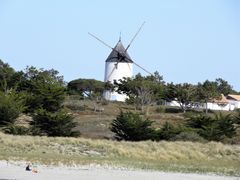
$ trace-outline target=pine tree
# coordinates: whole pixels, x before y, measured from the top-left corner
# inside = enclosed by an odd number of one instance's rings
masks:
[[[144,120],[140,115],[136,113],[129,112],[123,113],[125,112],[120,112],[120,114],[115,118],[111,124],[111,126],[110,130],[115,133],[115,137],[118,141],[119,140],[138,141],[152,139],[154,135],[155,131],[151,128],[153,121],[147,120],[149,119]]]

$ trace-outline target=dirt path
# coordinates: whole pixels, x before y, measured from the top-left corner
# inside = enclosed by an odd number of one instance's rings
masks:
[[[38,173],[34,173],[30,171],[25,171],[25,163],[16,164],[8,163],[5,161],[0,161],[0,180],[33,180],[31,179],[38,180],[50,180],[54,179],[59,180],[151,180],[210,180],[239,180],[240,178],[236,177],[230,177],[211,175],[190,174],[180,173],[171,173],[148,171],[144,171],[136,170],[138,171],[122,170],[117,170],[100,168],[87,166],[85,167],[55,167],[37,166]]]

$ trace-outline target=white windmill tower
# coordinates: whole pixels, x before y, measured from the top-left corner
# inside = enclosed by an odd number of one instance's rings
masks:
[[[105,62],[105,71],[104,82],[109,82],[113,84],[114,84],[115,80],[117,82],[124,77],[128,78],[129,77],[131,78],[133,75],[133,64],[134,64],[139,67],[146,72],[150,74],[152,74],[151,73],[142,67],[137,64],[132,60],[127,52],[127,51],[139,32],[143,26],[145,22],[144,22],[134,36],[129,44],[126,49],[124,47],[122,43],[120,38],[115,47],[113,48],[100,39],[94,35],[90,33],[88,33],[106,46],[112,49],[112,51],[108,57]],[[125,94],[119,94],[118,92],[114,91],[106,90],[103,95],[106,100],[108,100],[125,101],[127,97]]]
[[[112,50],[112,51],[106,60],[105,65],[105,73],[104,82],[109,82],[113,84],[114,84],[115,80],[116,82],[124,77],[130,77],[130,79],[133,75],[133,66],[132,68],[133,62],[128,54],[121,41],[121,39],[120,39],[114,48],[116,50]],[[114,91],[108,91],[110,90],[106,91],[105,91],[103,95],[106,100],[111,100],[122,101],[126,101],[124,100],[128,97],[124,94],[120,94]],[[119,51],[121,54],[121,55],[118,53]]]

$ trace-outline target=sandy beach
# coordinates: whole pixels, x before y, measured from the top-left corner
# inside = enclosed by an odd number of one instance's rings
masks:
[[[224,176],[196,174],[190,173],[179,173],[159,172],[155,171],[133,170],[123,170],[93,166],[81,166],[75,167],[53,166],[37,165],[38,172],[36,173],[29,171],[25,171],[26,162],[14,162],[0,161],[0,180],[30,180],[34,179],[37,180],[50,180],[54,179],[61,180],[97,180],[95,179],[102,180],[150,180],[148,179],[155,180],[189,180],[236,180],[240,179],[239,177],[234,177]]]

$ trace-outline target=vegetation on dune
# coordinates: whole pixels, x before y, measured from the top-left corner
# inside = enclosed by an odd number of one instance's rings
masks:
[[[68,108],[74,112],[78,110],[83,111],[93,110],[96,113],[101,113],[105,110],[103,106],[109,104],[100,97],[104,90],[115,90],[121,93],[127,94],[129,98],[125,104],[126,108],[122,111],[130,111],[125,114],[114,109],[104,114],[112,117],[117,116],[110,126],[115,135],[115,139],[136,140],[143,140],[147,139],[158,140],[170,140],[175,139],[175,136],[188,138],[186,136],[194,137],[193,133],[207,140],[213,140],[218,141],[234,137],[237,133],[237,125],[236,120],[239,116],[228,115],[230,116],[217,115],[214,117],[202,115],[199,118],[193,110],[190,118],[184,116],[182,121],[178,123],[179,127],[169,122],[163,122],[160,126],[156,126],[155,120],[148,120],[147,116],[153,116],[150,112],[151,106],[164,101],[175,100],[181,105],[180,109],[164,107],[164,112],[177,113],[181,110],[186,115],[196,101],[200,102],[201,100],[206,103],[210,99],[217,98],[221,93],[226,94],[234,91],[227,81],[219,78],[214,81],[208,81],[194,85],[186,83],[182,84],[167,84],[163,81],[163,77],[157,72],[149,76],[143,76],[139,73],[133,78],[125,78],[117,82],[113,85],[92,79],[77,79],[69,82],[67,87],[66,87],[62,76],[59,76],[57,71],[52,69],[50,70],[38,69],[31,66],[22,71],[17,72],[6,63],[0,60],[0,96],[1,100],[0,105],[0,110],[1,116],[0,121],[0,125],[5,126],[3,129],[7,133],[58,136],[77,136],[76,129],[77,124],[64,106]],[[22,112],[27,113],[32,117],[29,127],[16,124],[16,119]],[[201,127],[195,127],[185,123],[187,118],[193,123],[197,119],[203,119],[204,122]],[[66,98],[66,93],[73,94],[76,104],[67,104],[65,100]],[[77,105],[82,98],[91,102],[91,106],[85,105]],[[163,109],[158,109],[159,113],[163,113]],[[142,116],[137,115],[140,109]],[[155,124],[154,129],[151,124]]]
[[[205,115],[202,110],[192,108],[195,102],[205,103],[212,99],[218,98],[221,94],[236,93],[228,83],[220,78],[213,81],[207,81],[194,85],[186,83],[182,84],[165,83],[158,72],[150,76],[137,75],[133,78],[125,78],[114,84],[105,83],[92,79],[79,79],[71,81],[67,87],[63,79],[55,69],[47,70],[28,67],[23,71],[16,71],[7,64],[0,60],[0,128],[5,134],[0,132],[0,159],[29,160],[52,164],[62,163],[67,164],[85,164],[94,163],[129,167],[176,171],[213,172],[240,175],[240,150],[239,145],[228,145],[211,141],[219,141],[234,144],[240,144],[240,111],[229,113],[208,113],[207,107]],[[127,103],[117,102],[108,102],[102,99],[101,93],[105,90],[114,90],[128,95]],[[172,100],[178,101],[182,107],[178,108],[164,106],[164,102]],[[79,128],[86,137],[97,137],[98,140],[94,140],[79,138],[70,138],[80,136]],[[99,140],[101,138],[116,139],[116,141]],[[28,115],[28,120],[20,117]],[[56,136],[64,136],[69,138],[61,138]],[[16,136],[6,134],[22,135]]]
[[[236,132],[237,126],[235,118],[230,114],[224,115],[221,113],[219,114],[215,114],[214,117],[204,115],[200,115],[192,117],[188,120],[187,125],[187,126],[192,128],[201,136],[210,141],[219,141],[223,139],[225,137],[231,138],[236,135]]]
[[[222,174],[240,175],[240,147],[235,145],[225,145],[221,143],[212,142],[206,143],[180,142],[168,142],[164,141],[158,142],[147,141],[141,142],[132,142],[100,140],[93,140],[81,138],[71,138],[28,136],[13,136],[0,133],[0,159],[11,160],[24,160],[33,162],[37,162],[45,164],[61,164],[72,165],[97,164],[121,167],[126,167],[161,170],[168,171],[201,172],[212,172]]]
[[[30,124],[32,125],[32,134],[37,135],[59,136],[79,136],[81,132],[75,131],[73,131],[73,128],[76,127],[77,122],[73,122],[73,117],[64,110],[57,111],[53,112],[46,111],[45,109],[38,109],[33,116],[33,120]]]
[[[220,141],[226,138],[231,138],[237,135],[237,132],[239,116],[233,116],[230,114],[224,115],[221,113],[213,116],[203,115],[202,114],[198,115],[190,116],[187,121],[187,123],[177,127],[172,124],[166,121],[163,126],[159,129],[155,129],[151,126],[153,122],[147,119],[144,121],[140,115],[132,112],[121,112],[113,121],[110,128],[113,133],[115,133],[115,138],[118,140],[136,141],[143,140],[157,140],[155,141],[164,140],[180,140],[181,136],[185,140],[191,141],[191,137],[196,142],[198,138],[201,142],[204,139],[210,141]]]

